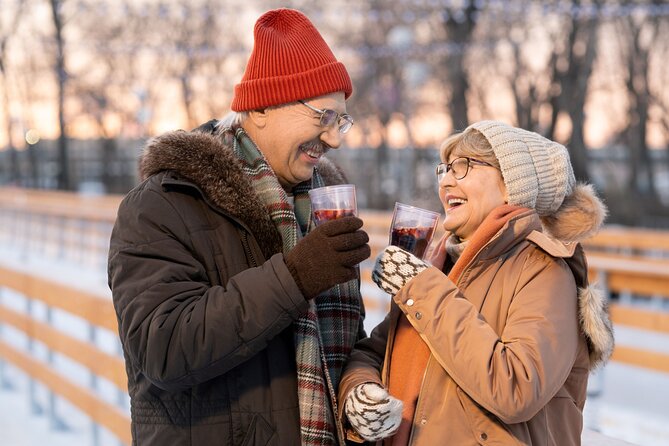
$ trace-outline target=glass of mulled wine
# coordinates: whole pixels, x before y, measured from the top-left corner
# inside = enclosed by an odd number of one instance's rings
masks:
[[[390,235],[390,244],[398,247],[413,254],[417,257],[422,259],[425,254],[430,243],[440,217],[439,213],[416,207],[396,202],[393,214]]]
[[[311,189],[309,192],[313,216],[315,224],[318,225],[326,221],[332,220],[348,216],[357,216],[357,207],[355,186],[351,184],[344,184]]]

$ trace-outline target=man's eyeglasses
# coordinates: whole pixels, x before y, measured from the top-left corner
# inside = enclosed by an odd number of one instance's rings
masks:
[[[470,169],[471,165],[482,165],[496,168],[495,166],[489,163],[468,157],[460,157],[447,164],[443,163],[439,163],[436,168],[436,173],[438,181],[440,183],[450,170],[456,180],[461,180],[467,175]]]
[[[342,134],[347,133],[351,128],[353,124],[353,119],[348,113],[340,114],[333,110],[327,109],[322,110],[315,107],[302,100],[297,101],[320,115],[320,125],[324,127],[330,127],[336,123],[338,127],[338,131]]]

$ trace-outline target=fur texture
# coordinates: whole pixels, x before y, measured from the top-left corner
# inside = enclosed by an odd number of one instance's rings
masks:
[[[591,371],[606,363],[613,351],[614,347],[614,337],[612,325],[609,318],[605,294],[599,289],[593,286],[579,289],[579,314],[580,324],[588,342],[590,363]]]
[[[143,180],[160,172],[169,171],[178,179],[193,183],[212,204],[245,225],[257,240],[266,257],[282,251],[282,244],[280,235],[272,222],[268,213],[255,193],[247,176],[243,173],[240,162],[229,145],[223,142],[230,140],[222,134],[217,136],[199,129],[193,132],[177,131],[163,134],[148,141],[140,161],[140,175]],[[326,158],[322,158],[317,168],[323,177],[326,184],[340,184],[345,182],[345,178],[334,164]]]
[[[592,185],[577,183],[574,187],[573,192],[565,198],[559,209],[553,215],[541,217],[545,230],[555,238],[564,242],[581,241],[594,235],[600,228],[607,214],[606,207],[596,194]]]

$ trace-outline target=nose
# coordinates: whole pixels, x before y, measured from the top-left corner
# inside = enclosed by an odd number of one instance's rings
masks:
[[[443,188],[455,185],[457,181],[454,176],[452,172],[452,170],[448,171],[450,172],[445,173],[442,177],[438,182],[440,188]]]
[[[343,135],[339,131],[338,127],[335,124],[324,129],[320,136],[320,140],[325,144],[331,148],[335,149],[339,148],[341,144],[343,139]]]

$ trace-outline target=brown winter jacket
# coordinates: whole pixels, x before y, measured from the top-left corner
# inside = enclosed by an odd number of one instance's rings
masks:
[[[254,192],[237,159],[219,137],[199,132],[172,132],[149,141],[141,163],[141,173],[146,180],[129,193],[120,206],[112,236],[109,258],[109,278],[125,357],[131,403],[133,445],[191,445],[300,445],[293,322],[309,307],[284,262],[280,236]],[[328,184],[340,183],[344,180],[333,164],[323,158],[318,168]],[[359,329],[351,338],[362,336],[362,307]]]
[[[582,416],[589,370],[609,355],[613,345],[612,333],[601,295],[588,287],[586,261],[581,247],[578,243],[564,244],[543,234],[541,224],[535,212],[529,210],[508,222],[476,255],[455,284],[442,272],[438,262],[412,279],[394,296],[389,314],[368,338],[360,341],[353,353],[340,383],[339,397],[343,400],[353,387],[366,381],[387,385],[390,356],[399,314],[403,312],[428,346],[431,354],[423,377],[409,444],[417,446],[448,445],[579,445],[582,426]],[[439,250],[444,258],[442,241]]]

